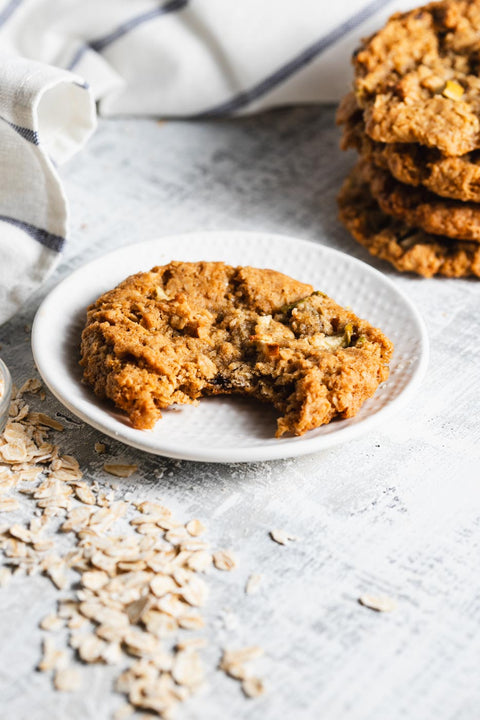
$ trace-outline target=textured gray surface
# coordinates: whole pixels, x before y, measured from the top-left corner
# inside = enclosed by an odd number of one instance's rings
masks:
[[[109,456],[140,464],[138,476],[120,484],[131,498],[160,496],[185,520],[194,515],[205,520],[212,543],[236,549],[240,561],[237,572],[212,575],[212,593],[208,611],[210,687],[181,710],[179,718],[277,720],[283,717],[334,720],[477,720],[480,706],[480,585],[479,562],[480,530],[479,306],[480,286],[476,281],[426,280],[403,276],[369,258],[336,222],[335,194],[353,158],[339,153],[331,108],[309,108],[276,112],[240,121],[160,124],[143,120],[103,121],[85,151],[62,171],[72,207],[71,241],[49,287],[81,264],[115,247],[165,234],[201,229],[250,229],[280,232],[328,244],[370,262],[391,276],[419,307],[429,328],[432,361],[424,385],[407,408],[377,432],[351,444],[300,459],[249,465],[211,465],[172,461],[145,455],[108,440]],[[48,678],[32,670],[38,661],[41,634],[37,622],[54,607],[59,594],[46,578],[18,578],[0,592],[0,719],[106,720],[120,699],[111,692],[112,669],[84,668],[86,693],[54,695]],[[235,682],[213,670],[221,644],[259,643],[267,651],[257,668],[267,678],[268,694],[258,701],[246,701]],[[1,352],[18,384],[34,373],[27,329],[46,287],[15,320],[0,328]],[[92,444],[102,436],[72,419],[60,439],[63,449],[77,455],[88,478],[105,479]],[[380,615],[356,604],[363,592],[385,593],[398,599],[397,611]],[[268,539],[268,531],[277,526],[299,535],[300,541],[283,548]],[[258,595],[245,597],[243,587],[250,572],[259,572],[265,577]],[[64,414],[62,407],[49,395],[41,410]]]

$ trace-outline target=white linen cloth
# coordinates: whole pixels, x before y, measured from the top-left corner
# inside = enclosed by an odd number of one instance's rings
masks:
[[[417,3],[404,0],[291,0],[61,0],[0,0],[0,324],[11,316],[54,266],[67,236],[67,204],[56,167],[82,147],[95,127],[94,99],[102,115],[130,114],[196,118],[256,112],[276,105],[337,101],[347,89],[351,75],[350,56],[359,39],[377,29],[393,11],[412,7]]]

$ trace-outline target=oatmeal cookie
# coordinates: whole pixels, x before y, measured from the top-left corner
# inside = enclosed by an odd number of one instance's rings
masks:
[[[361,159],[358,165],[358,173],[369,186],[371,194],[384,212],[396,218],[404,221],[408,225],[423,229],[428,233],[443,235],[449,238],[480,242],[480,205],[473,203],[442,198],[423,188],[415,188],[396,181],[389,172],[377,167],[365,159]]]
[[[401,271],[412,272],[428,278],[438,274],[449,277],[464,277],[473,276],[480,277],[480,245],[474,242],[458,241],[442,236],[429,234],[421,229],[415,228],[383,212],[372,195],[368,185],[361,177],[358,168],[354,168],[344,183],[338,198],[340,219],[356,240],[373,255],[389,262]]]
[[[480,41],[480,0],[445,0],[432,3],[405,13],[395,13],[380,31],[365,40],[353,59],[355,75],[354,88],[357,101],[363,110],[367,134],[374,140],[382,142],[418,143],[437,148],[446,155],[453,156],[463,155],[480,147]]]
[[[279,413],[277,436],[289,433],[300,435],[333,419],[353,416],[387,376],[393,345],[380,331],[311,287],[277,272],[246,267],[232,267],[219,262],[173,263],[131,276],[89,307],[81,344],[81,364],[84,369],[84,379],[100,397],[111,399],[117,407],[126,412],[133,426],[142,429],[152,428],[164,409],[173,404],[194,403],[203,396],[235,393],[250,396],[273,404]]]
[[[354,95],[350,92],[349,99],[353,99],[353,105],[346,113],[348,102],[345,98],[338,111],[338,122],[344,126],[340,147],[344,150],[352,148],[357,150],[361,156],[372,162],[377,166],[389,171],[397,180],[408,185],[421,186],[440,196],[463,201],[480,202],[480,150],[458,157],[445,156],[437,148],[428,148],[417,143],[383,143],[372,140],[366,133],[363,118],[363,113],[356,103]]]

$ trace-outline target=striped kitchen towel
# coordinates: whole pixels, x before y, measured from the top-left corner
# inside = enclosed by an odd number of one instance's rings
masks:
[[[96,120],[93,100],[82,79],[62,70],[29,60],[2,54],[0,58],[0,323],[9,318],[41,283],[58,260],[66,236],[67,224],[67,204],[56,166],[70,157],[88,137],[95,127]]]
[[[67,205],[56,167],[81,147],[95,127],[93,100],[97,100],[100,113],[106,116],[125,114],[199,118],[248,113],[279,105],[337,101],[347,89],[351,73],[349,58],[359,39],[381,25],[392,12],[416,5],[409,0],[283,0],[0,0],[0,322],[5,321],[43,280],[58,259],[67,233]]]

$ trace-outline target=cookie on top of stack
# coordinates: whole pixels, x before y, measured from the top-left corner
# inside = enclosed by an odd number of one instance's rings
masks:
[[[354,56],[354,90],[342,100],[336,119],[343,126],[342,149],[355,148],[361,157],[343,185],[339,197],[340,219],[356,239],[373,254],[392,263],[397,269],[430,277],[437,274],[452,277],[480,276],[480,0],[442,0],[405,13],[393,15],[382,29],[364,41]]]

